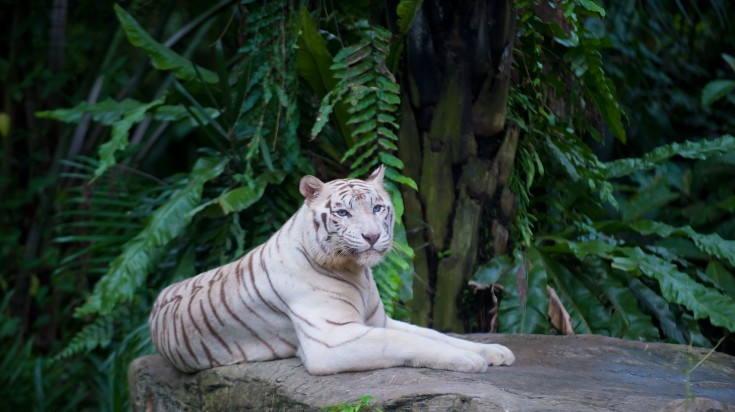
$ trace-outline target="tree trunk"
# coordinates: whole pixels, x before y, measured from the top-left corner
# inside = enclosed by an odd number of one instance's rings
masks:
[[[413,322],[447,331],[462,332],[467,320],[460,317],[459,307],[463,289],[474,272],[480,248],[490,256],[506,253],[515,200],[507,186],[518,141],[518,129],[507,126],[505,117],[509,86],[514,29],[514,13],[511,1],[466,0],[454,2],[426,0],[417,14],[407,40],[407,62],[404,74],[404,93],[399,151],[405,165],[405,173],[419,183],[419,192],[404,190],[406,224],[410,243],[416,250],[415,269],[418,276],[414,279]]]

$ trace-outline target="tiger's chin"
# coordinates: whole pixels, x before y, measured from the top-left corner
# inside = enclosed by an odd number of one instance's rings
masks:
[[[386,252],[381,252],[377,250],[373,249],[368,249],[368,250],[361,252],[355,256],[355,260],[358,264],[366,266],[371,267],[376,265],[382,261],[384,257]]]

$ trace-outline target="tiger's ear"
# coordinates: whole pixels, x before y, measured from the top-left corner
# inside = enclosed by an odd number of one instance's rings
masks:
[[[383,183],[385,168],[383,164],[380,164],[378,168],[373,171],[366,180],[366,182],[374,182],[379,185],[382,185]]]
[[[310,175],[306,175],[301,179],[299,188],[300,192],[308,203],[315,199],[323,188],[324,184],[322,181],[315,177]]]

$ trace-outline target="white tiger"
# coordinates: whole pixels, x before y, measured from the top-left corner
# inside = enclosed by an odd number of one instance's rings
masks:
[[[481,344],[451,337],[432,330],[394,320],[386,316],[370,268],[379,262],[392,246],[394,209],[383,187],[384,167],[380,166],[367,180],[343,179],[324,183],[312,176],[302,177],[299,190],[305,198],[304,205],[265,243],[255,248],[241,259],[170,286],[162,291],[154,304],[149,322],[152,339],[160,354],[181,371],[193,372],[218,366],[299,356],[309,373],[318,375],[401,366],[423,367],[469,372],[484,372],[488,365],[511,365],[515,359],[510,349],[496,344]]]

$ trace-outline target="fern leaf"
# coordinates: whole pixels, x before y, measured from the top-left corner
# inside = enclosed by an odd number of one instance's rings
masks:
[[[190,212],[199,204],[204,184],[223,172],[228,159],[216,158],[201,158],[195,165],[190,175],[185,180],[188,184],[172,194],[166,203],[159,207],[152,215],[141,232],[123,246],[122,252],[110,265],[108,271],[97,283],[92,294],[88,297],[87,302],[74,313],[76,317],[98,314],[107,315],[119,304],[130,300],[144,281],[153,266],[155,253],[158,248],[165,245],[180,234],[191,220]]]
[[[729,330],[735,330],[735,319],[732,315],[735,311],[735,301],[731,298],[722,294],[713,288],[709,288],[693,280],[686,274],[679,271],[675,265],[657,256],[646,253],[636,246],[635,248],[620,248],[632,264],[631,268],[640,270],[643,274],[658,281],[663,296],[667,301],[680,304],[692,311],[695,319],[708,319],[713,325],[723,327]]]
[[[659,147],[648,153],[640,158],[622,159],[606,163],[604,175],[607,179],[627,176],[639,171],[649,170],[654,168],[670,158],[677,155],[685,158],[694,159],[704,159],[714,155],[730,153],[735,151],[735,137],[729,135],[725,135],[718,138],[710,140],[702,140],[694,142],[688,141],[681,143],[674,143]]]
[[[52,362],[57,362],[83,352],[87,353],[98,347],[104,347],[108,346],[112,339],[113,333],[113,318],[110,316],[103,316],[96,319],[91,323],[85,326],[75,335],[67,346],[58,354],[52,360]]]

